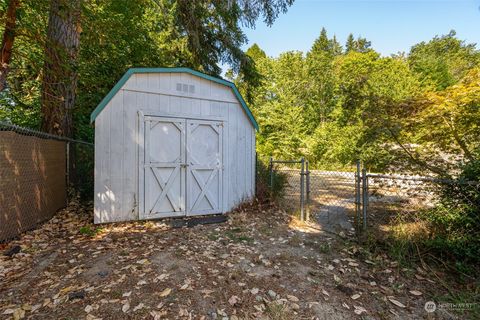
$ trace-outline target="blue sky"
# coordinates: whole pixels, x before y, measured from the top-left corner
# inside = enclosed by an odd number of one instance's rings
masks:
[[[263,22],[258,22],[255,30],[244,28],[249,41],[244,50],[256,42],[270,56],[278,56],[279,53],[290,50],[308,51],[314,41],[318,36],[322,27],[326,28],[329,36],[336,35],[338,39],[343,45],[349,33],[365,37],[372,42],[372,47],[383,55],[388,55],[403,51],[407,52],[412,45],[421,41],[427,41],[436,35],[446,34],[452,29],[456,30],[459,38],[471,43],[480,43],[480,0],[340,0],[296,0],[287,13],[279,16],[272,27],[267,27]]]

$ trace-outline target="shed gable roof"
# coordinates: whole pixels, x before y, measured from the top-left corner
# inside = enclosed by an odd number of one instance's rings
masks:
[[[128,80],[132,74],[141,73],[188,73],[210,81],[230,87],[255,129],[259,130],[258,124],[243,98],[236,87],[234,83],[220,78],[214,77],[192,69],[183,67],[179,68],[130,68],[102,100],[91,114],[90,119],[91,123],[93,123],[97,117],[109,102]]]

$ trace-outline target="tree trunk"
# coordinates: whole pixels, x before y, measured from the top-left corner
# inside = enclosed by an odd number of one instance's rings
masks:
[[[79,49],[81,4],[81,0],[51,0],[46,42],[45,49],[45,62],[43,70],[42,95],[41,97],[42,109],[42,129],[50,133],[64,136],[71,137],[73,133],[73,109],[75,105],[77,82],[78,78],[77,61]]]
[[[2,43],[0,54],[0,92],[4,90],[6,86],[6,78],[9,70],[9,66],[11,58],[12,52],[12,48],[14,43],[15,35],[16,22],[17,16],[16,17],[17,10],[20,4],[20,0],[10,0],[7,11],[6,16],[6,20]]]

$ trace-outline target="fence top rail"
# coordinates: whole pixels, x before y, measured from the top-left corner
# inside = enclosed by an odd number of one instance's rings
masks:
[[[271,163],[287,163],[285,164],[292,163],[302,163],[302,161],[300,160],[272,160]]]
[[[403,180],[418,181],[438,183],[451,184],[477,185],[479,185],[480,187],[480,182],[472,181],[453,180],[449,179],[445,179],[429,177],[415,176],[393,175],[385,174],[367,173],[366,177],[378,178],[382,179]]]
[[[10,131],[25,135],[29,135],[41,138],[57,140],[69,142],[82,144],[90,146],[94,146],[94,144],[89,142],[83,141],[55,135],[27,128],[1,121],[0,120],[0,131]]]

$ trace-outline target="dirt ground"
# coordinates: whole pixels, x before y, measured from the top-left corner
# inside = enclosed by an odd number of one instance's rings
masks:
[[[21,252],[10,257],[1,255],[0,260],[0,319],[266,319],[451,319],[456,317],[444,311],[426,312],[424,308],[426,302],[433,299],[441,290],[435,279],[422,269],[405,269],[383,256],[371,256],[356,244],[350,231],[339,236],[323,230],[313,222],[307,225],[298,222],[280,209],[251,206],[230,214],[227,223],[197,226],[190,228],[171,228],[167,221],[125,223],[97,226],[93,225],[91,211],[73,203],[40,228],[25,234],[18,240],[9,243],[5,250],[16,245],[21,245]]]

